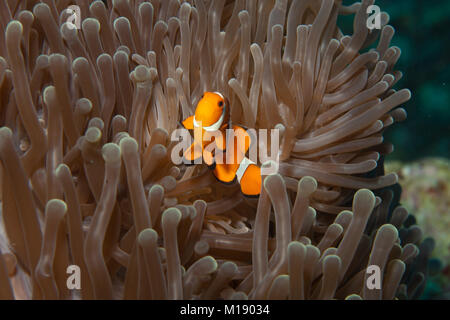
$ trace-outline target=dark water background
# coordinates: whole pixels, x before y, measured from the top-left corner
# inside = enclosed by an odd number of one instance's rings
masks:
[[[408,114],[408,118],[405,122],[396,124],[385,132],[385,140],[394,143],[395,151],[387,158],[391,160],[399,160],[407,162],[426,157],[444,157],[450,160],[450,0],[376,0],[375,4],[379,6],[381,11],[389,13],[390,19],[389,23],[396,31],[391,44],[401,48],[402,54],[395,68],[403,72],[403,77],[396,85],[395,89],[408,88],[412,93],[412,98],[403,106]],[[342,28],[345,34],[352,34],[353,16],[340,18],[339,24]],[[344,1],[345,6],[355,1]]]
[[[389,23],[396,31],[391,44],[398,47],[403,51],[395,69],[403,71],[403,78],[396,84],[395,89],[408,88],[412,93],[412,99],[403,105],[408,114],[407,120],[390,127],[384,135],[386,140],[394,144],[394,152],[388,156],[385,160],[399,160],[405,163],[429,157],[440,157],[450,160],[450,0],[375,0],[375,4],[379,6],[381,11],[389,13],[390,18]],[[450,265],[446,265],[439,257],[435,257],[429,261],[429,271],[435,269],[434,275],[430,275],[421,299],[450,299],[449,273]],[[338,24],[346,34],[353,34],[353,15],[339,18]],[[345,5],[351,4],[355,1],[344,0]]]

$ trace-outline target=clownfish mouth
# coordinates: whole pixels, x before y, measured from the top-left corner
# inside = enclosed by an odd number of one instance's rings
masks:
[[[216,122],[209,126],[203,127],[205,126],[201,126],[201,122],[196,121],[195,116],[194,114],[193,123],[194,127],[198,128],[201,127],[206,131],[217,131],[222,126],[225,116],[226,109],[226,105],[224,105],[221,116],[220,117]],[[213,92],[221,96],[221,97],[223,96],[219,93],[217,92]]]

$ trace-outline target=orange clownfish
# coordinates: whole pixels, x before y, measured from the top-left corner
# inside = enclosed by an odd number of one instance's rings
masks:
[[[262,181],[260,168],[246,156],[248,150],[251,142],[250,136],[245,129],[239,126],[231,124],[229,109],[226,99],[218,92],[205,92],[198,103],[194,114],[186,119],[182,123],[186,129],[194,130],[194,143],[185,151],[183,155],[185,163],[198,163],[201,158],[213,172],[214,176],[220,181],[224,183],[233,183],[237,180],[240,184],[242,193],[247,196],[259,196],[261,189]]]

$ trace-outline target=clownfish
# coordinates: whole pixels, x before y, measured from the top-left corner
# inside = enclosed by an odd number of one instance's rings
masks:
[[[194,137],[194,143],[185,151],[183,155],[185,163],[196,163],[196,160],[202,159],[213,172],[214,176],[221,182],[229,184],[233,183],[237,180],[240,185],[242,193],[247,196],[254,197],[259,196],[261,189],[262,181],[260,168],[245,155],[250,147],[251,141],[250,136],[245,129],[239,126],[231,124],[230,117],[229,107],[226,100],[222,94],[218,92],[205,92],[198,103],[194,114],[183,121],[182,124],[186,129],[194,130],[194,136],[201,131],[201,137]],[[227,139],[226,129],[233,129],[233,139]]]

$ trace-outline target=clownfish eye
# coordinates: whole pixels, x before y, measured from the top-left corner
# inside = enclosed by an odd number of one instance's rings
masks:
[[[219,101],[218,104],[221,108],[223,105],[223,101]]]

